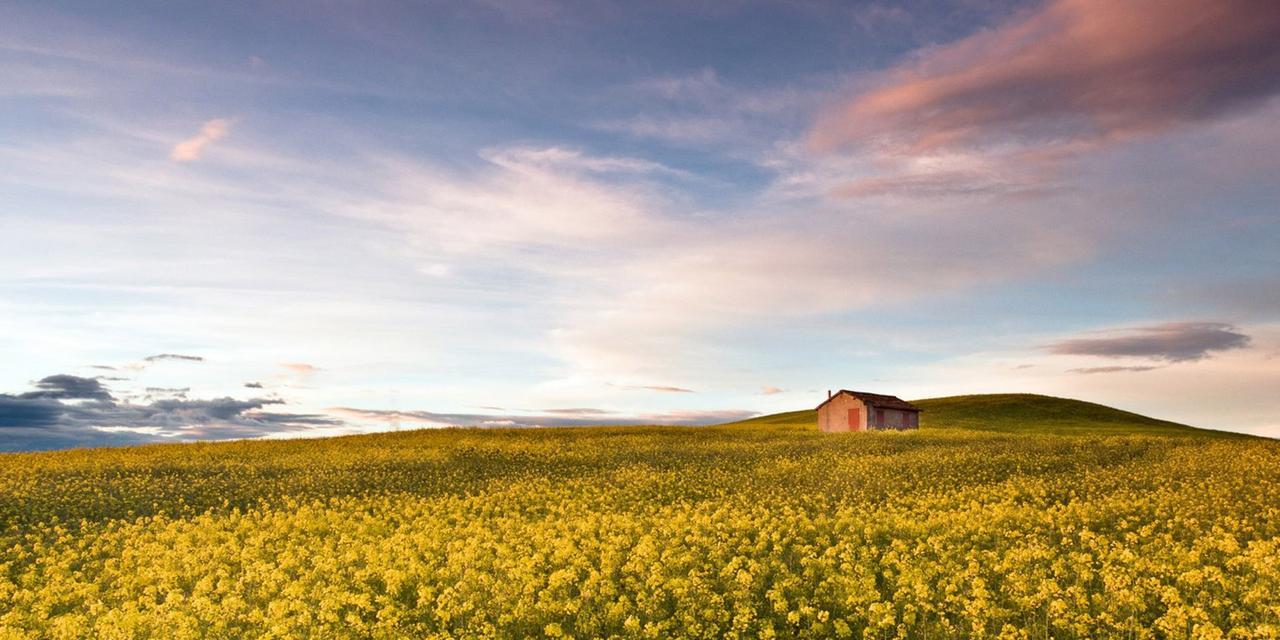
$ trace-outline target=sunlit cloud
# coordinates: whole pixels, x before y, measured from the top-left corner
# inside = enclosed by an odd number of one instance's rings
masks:
[[[175,145],[170,152],[170,159],[179,162],[190,162],[200,159],[206,148],[213,143],[228,136],[234,120],[226,118],[216,118],[204,123],[197,134]]]
[[[999,144],[1012,141],[1035,144],[1115,141],[1212,118],[1260,102],[1280,89],[1280,15],[1270,3],[1251,0],[1146,0],[1122,2],[1103,0],[1054,0],[1040,10],[948,45],[930,50],[888,72],[885,84],[827,112],[810,136],[815,148],[829,150],[851,145],[882,144],[913,152]]]

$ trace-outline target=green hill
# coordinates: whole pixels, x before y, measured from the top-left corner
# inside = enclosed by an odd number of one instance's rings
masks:
[[[990,431],[1071,434],[1124,433],[1145,434],[1168,434],[1233,436],[1238,435],[1187,426],[1085,401],[1032,394],[988,394],[956,396],[911,401],[924,410],[921,419],[921,429],[960,429]],[[811,409],[762,416],[732,424],[764,426],[816,428],[816,412]]]

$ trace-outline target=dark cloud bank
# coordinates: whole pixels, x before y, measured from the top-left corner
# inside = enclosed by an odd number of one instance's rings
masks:
[[[26,451],[183,441],[255,438],[278,433],[297,433],[317,430],[314,435],[326,435],[322,428],[349,425],[345,418],[358,422],[413,428],[447,426],[504,428],[523,427],[657,425],[697,425],[718,423],[753,417],[755,412],[739,410],[705,411],[681,411],[625,416],[601,409],[577,407],[545,409],[521,414],[495,407],[496,413],[448,413],[345,408],[329,409],[334,415],[284,413],[265,410],[270,406],[285,404],[283,400],[271,398],[234,399],[229,397],[210,399],[187,399],[185,388],[148,388],[147,404],[127,401],[113,395],[100,379],[58,374],[33,382],[34,390],[17,394],[0,394],[0,451]]]
[[[119,401],[98,379],[59,374],[43,378],[34,384],[35,390],[19,394],[0,394],[0,451],[36,450],[197,440],[210,440],[259,437],[274,433],[303,431],[317,427],[337,425],[340,421],[321,415],[266,412],[263,407],[284,403],[276,399],[239,400],[227,397],[207,400],[179,398],[159,399],[144,405]]]

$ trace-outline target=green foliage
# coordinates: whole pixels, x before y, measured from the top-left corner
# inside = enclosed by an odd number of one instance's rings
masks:
[[[0,637],[97,638],[303,637],[366,638],[596,637],[877,638],[1280,638],[1280,442],[1185,435],[1194,432],[1123,434],[1083,431],[1074,436],[935,428],[905,433],[825,434],[776,418],[725,427],[421,431],[320,440],[179,445],[0,456]]]

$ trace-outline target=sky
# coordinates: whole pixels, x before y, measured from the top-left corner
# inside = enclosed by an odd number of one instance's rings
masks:
[[[17,2],[0,3],[0,451],[209,439],[317,436],[451,425],[703,424],[816,406],[830,389],[848,388],[915,398],[972,393],[1029,392],[1084,399],[1199,426],[1280,437],[1280,15],[1269,0],[1007,0],[620,2],[601,0],[453,1]]]

